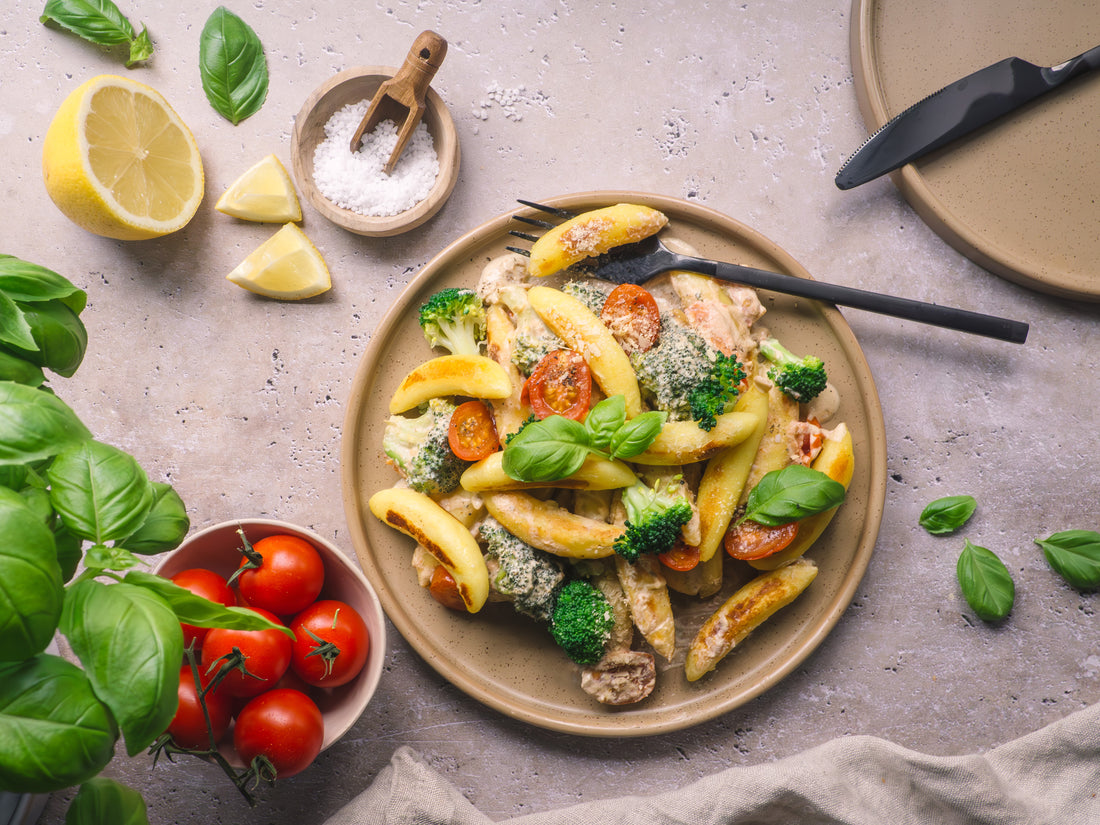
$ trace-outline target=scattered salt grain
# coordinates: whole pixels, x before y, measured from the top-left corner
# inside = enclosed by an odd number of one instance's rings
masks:
[[[383,120],[371,133],[364,133],[360,149],[353,154],[349,149],[351,138],[367,111],[370,102],[365,100],[358,103],[349,104],[333,114],[324,126],[325,139],[319,143],[314,152],[314,182],[323,196],[340,207],[373,217],[392,216],[411,209],[427,197],[434,185],[439,171],[439,163],[432,138],[423,122],[417,125],[391,174],[387,176],[383,169],[397,141],[398,127],[392,120]]]

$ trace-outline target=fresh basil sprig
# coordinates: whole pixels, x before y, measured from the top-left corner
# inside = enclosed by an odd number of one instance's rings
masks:
[[[1085,530],[1068,530],[1053,534],[1046,539],[1035,539],[1036,543],[1041,547],[1050,566],[1069,583],[1075,587],[1083,589],[1091,589],[1100,586],[1100,532]]]
[[[642,453],[658,435],[667,417],[664,412],[649,411],[627,421],[624,396],[618,395],[602,400],[590,410],[583,424],[557,414],[528,424],[506,443],[502,459],[504,472],[513,479],[525,482],[549,482],[568,477],[578,471],[590,453],[609,459],[629,459]]]
[[[971,495],[956,495],[937,499],[929,503],[922,512],[919,518],[920,525],[933,535],[943,535],[955,532],[963,526],[973,514],[976,508],[976,500]]]
[[[1005,618],[1012,609],[1015,593],[1013,580],[1007,568],[997,555],[986,548],[975,545],[964,539],[964,546],[957,563],[957,577],[964,597],[969,605],[980,618],[986,621],[995,621]]]
[[[40,17],[42,23],[53,22],[94,44],[108,46],[128,44],[129,50],[126,66],[131,67],[135,63],[147,60],[152,56],[154,49],[146,28],[139,33],[111,0],[48,0]]]
[[[781,469],[767,473],[751,491],[746,503],[746,511],[740,521],[750,520],[766,526],[780,526],[834,508],[843,502],[847,491],[843,485],[822,472],[799,464],[792,464]]]
[[[258,111],[265,101],[268,90],[268,72],[263,46],[256,32],[236,14],[221,6],[212,13],[205,24],[200,37],[200,71],[202,86],[210,104],[216,111],[235,125]]]

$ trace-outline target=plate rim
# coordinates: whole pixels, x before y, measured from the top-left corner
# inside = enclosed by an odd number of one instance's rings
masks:
[[[352,545],[389,618],[404,640],[430,667],[463,693],[508,717],[547,730],[591,737],[635,738],[673,732],[708,722],[762,695],[802,664],[831,632],[852,601],[871,559],[885,504],[886,440],[881,404],[870,367],[854,335],[841,313],[832,305],[815,302],[854,371],[859,374],[860,403],[867,421],[868,473],[870,484],[867,506],[850,568],[859,574],[846,576],[813,631],[783,654],[782,663],[753,684],[709,705],[705,710],[686,716],[668,711],[652,722],[638,719],[646,710],[609,709],[605,717],[549,718],[546,713],[513,704],[490,691],[480,689],[474,679],[422,647],[392,615],[394,603],[386,583],[373,574],[369,543],[360,522],[362,504],[356,484],[359,439],[355,437],[362,426],[360,412],[380,355],[394,329],[408,318],[399,310],[446,266],[451,258],[485,238],[503,232],[518,209],[497,215],[459,237],[430,259],[397,296],[375,330],[355,372],[341,436],[341,488]],[[623,190],[596,190],[539,199],[541,203],[567,209],[581,204],[630,202],[646,204],[663,211],[691,213],[694,220],[706,221],[775,260],[785,272],[806,278],[812,277],[790,254],[756,230],[723,213],[699,203],[663,195]]]
[[[1031,261],[981,236],[944,204],[914,162],[890,172],[889,176],[906,201],[926,225],[957,251],[989,272],[1015,284],[1062,298],[1100,302],[1100,278],[1093,289],[1076,286],[1080,278],[1071,276],[1065,269]],[[884,0],[852,0],[849,46],[858,108],[871,135],[892,117],[885,104],[885,93],[877,67],[878,46],[874,34],[876,7]]]

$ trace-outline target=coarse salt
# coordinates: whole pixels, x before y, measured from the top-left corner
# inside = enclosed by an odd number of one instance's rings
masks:
[[[382,171],[397,142],[398,126],[393,120],[382,120],[371,133],[364,133],[359,151],[352,153],[349,147],[353,134],[367,112],[369,101],[348,104],[333,114],[325,124],[325,139],[318,144],[314,153],[314,182],[323,196],[339,206],[367,216],[392,216],[411,209],[427,197],[434,185],[439,171],[439,163],[432,138],[423,121],[415,128],[391,174],[387,175]]]

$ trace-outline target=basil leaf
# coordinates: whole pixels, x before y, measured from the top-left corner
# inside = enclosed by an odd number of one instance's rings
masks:
[[[87,296],[84,291],[76,287],[67,279],[55,272],[39,265],[28,262],[11,255],[0,254],[0,291],[15,301],[31,302],[57,299],[62,301],[76,313],[82,312],[86,304]]]
[[[590,435],[581,423],[558,415],[552,415],[540,421],[533,422],[525,427],[506,445],[502,459],[503,470],[512,479],[527,482],[549,482],[567,477],[578,471],[590,451]]]
[[[135,555],[125,548],[100,544],[94,544],[88,548],[84,555],[84,565],[86,569],[98,572],[109,570],[116,571],[128,570],[141,563]]]
[[[610,458],[627,459],[637,456],[646,450],[660,433],[667,416],[666,412],[650,411],[639,415],[624,424],[613,436],[610,451]]]
[[[834,508],[844,501],[846,492],[845,487],[822,472],[799,464],[791,464],[782,469],[767,473],[751,491],[747,500],[745,516],[740,520],[751,520],[766,526],[780,526]]]
[[[9,661],[27,658],[43,651],[55,634],[61,614],[63,599],[62,575],[52,534],[36,513],[29,508],[20,494],[6,488],[0,488],[0,660]]]
[[[255,32],[238,16],[221,5],[210,15],[200,35],[200,69],[202,85],[210,104],[216,111],[235,125],[259,110],[263,104],[268,90],[268,72],[262,44]]]
[[[220,627],[238,630],[253,630],[276,629],[293,638],[293,631],[284,625],[273,623],[251,610],[240,607],[226,607],[199,596],[167,579],[157,575],[134,569],[126,575],[125,582],[148,589],[162,598],[173,610],[181,622],[200,627]]]
[[[33,351],[38,349],[31,327],[18,303],[6,294],[0,292],[0,341],[22,350],[29,350]]]
[[[122,731],[128,755],[133,756],[145,749],[171,722],[177,707],[180,663],[183,655],[183,640],[179,622],[173,610],[158,596],[145,588],[125,583],[107,585],[92,579],[84,579],[70,586],[66,595],[61,628],[84,667],[97,695],[111,709]]]
[[[621,395],[616,395],[604,399],[590,409],[584,421],[584,427],[589,433],[592,446],[596,449],[604,451],[609,451],[613,435],[626,422],[626,412],[625,397]]]
[[[131,44],[130,54],[126,65],[130,66],[137,60],[145,59],[153,53],[145,31],[138,37],[132,25],[111,0],[48,0],[39,21],[45,23],[51,21],[92,43],[107,46],[123,44]],[[141,39],[144,43],[135,51],[134,42]]]
[[[68,447],[91,438],[91,434],[72,410],[53,394],[12,382],[0,382],[0,465],[25,464],[50,458]]]
[[[45,376],[40,367],[0,347],[0,381],[12,381],[36,388],[45,382]]]
[[[1083,589],[1091,589],[1100,586],[1100,532],[1085,530],[1068,530],[1053,534],[1044,540],[1035,539],[1036,543],[1041,547],[1050,566],[1072,586]]]
[[[954,532],[961,528],[969,519],[976,509],[976,500],[970,495],[958,495],[939,498],[929,503],[922,512],[919,518],[920,525],[933,535],[942,535]]]
[[[37,366],[46,367],[65,377],[73,375],[82,361],[87,347],[87,334],[85,326],[76,313],[60,300],[29,303],[16,302],[16,306],[22,314],[24,320],[31,332],[33,346],[29,348],[13,345],[15,352]]]
[[[110,711],[96,696],[86,675],[79,667],[58,656],[42,654],[16,663],[0,663],[0,715],[3,719],[5,747],[0,748],[0,788],[27,793],[50,793],[86,781],[100,772],[113,759],[118,730]]]
[[[154,490],[144,471],[132,456],[116,448],[101,442],[89,440],[62,452],[55,458],[48,471],[52,501],[55,509],[68,529],[78,536],[98,544],[126,538],[136,532],[144,522],[154,500]]]
[[[154,496],[153,504],[140,528],[133,534],[122,541],[122,545],[131,552],[143,555],[150,555],[174,549],[180,544],[186,535],[190,525],[183,501],[171,485],[154,481],[152,485]]]
[[[1012,609],[1015,592],[1012,577],[1003,562],[991,551],[986,548],[974,545],[966,539],[957,563],[957,577],[965,599],[969,605],[980,618],[986,621],[995,621],[1005,618]]]
[[[66,811],[65,825],[97,825],[108,822],[118,825],[148,825],[147,807],[140,793],[112,779],[100,776],[92,779],[82,785]]]

